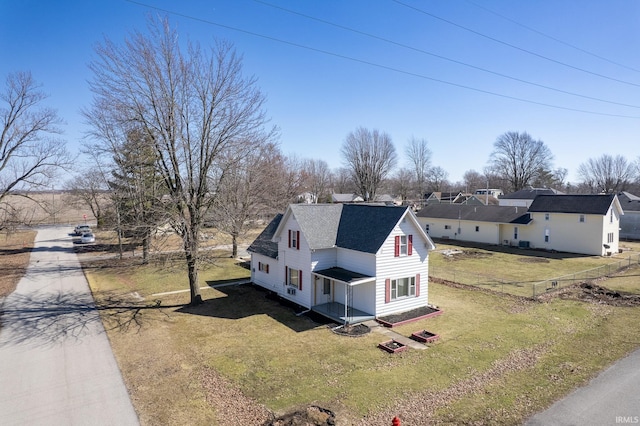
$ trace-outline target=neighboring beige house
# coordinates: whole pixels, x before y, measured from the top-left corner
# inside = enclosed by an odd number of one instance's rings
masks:
[[[332,199],[332,203],[348,203],[363,202],[364,200],[362,197],[356,194],[341,194],[335,193],[331,195]]]
[[[522,231],[520,238],[529,241],[531,247],[567,252],[597,255],[610,255],[619,251],[619,240],[620,218],[624,213],[615,193],[606,195],[538,195],[528,210],[533,224]]]
[[[422,227],[432,237],[495,244],[595,255],[609,255],[618,251],[620,219],[624,213],[616,195],[538,195],[528,209],[516,206],[493,206],[433,205],[425,206],[417,215]]]
[[[346,323],[355,323],[427,306],[428,302],[428,253],[436,247],[421,227],[414,213],[409,208],[363,204],[291,204],[284,214],[277,215],[247,250],[251,253],[251,276],[253,283],[274,292],[283,298],[328,317]]]
[[[505,207],[493,205],[431,204],[424,207],[418,212],[417,217],[423,228],[432,238],[453,239],[491,244],[496,244],[518,245],[518,229],[527,225],[530,221],[526,208],[518,207]],[[515,240],[512,238],[515,231]]]

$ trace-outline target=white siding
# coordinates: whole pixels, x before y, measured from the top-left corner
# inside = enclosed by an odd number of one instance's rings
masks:
[[[425,306],[428,302],[428,256],[429,252],[425,241],[421,238],[413,222],[407,219],[396,226],[379,251],[376,258],[376,303],[375,316],[381,316]],[[411,277],[420,274],[420,297],[411,296],[386,303],[385,284],[386,279],[393,279]],[[413,235],[413,255],[395,257],[395,235]]]
[[[257,253],[251,253],[251,278],[252,282],[272,291],[277,291],[281,282],[281,278],[278,274],[280,268],[277,260]],[[269,273],[259,270],[259,263],[265,264],[269,265]]]
[[[300,232],[299,248],[288,248],[288,233],[290,229],[292,232],[301,231],[299,225],[292,214],[284,225],[279,244],[279,273],[282,278],[278,293],[279,295],[300,305],[309,308],[311,307],[313,298],[313,287],[311,279],[311,251],[305,238],[302,232]],[[287,293],[287,289],[291,286],[286,285],[285,267],[302,271],[302,290],[296,289],[295,295]]]

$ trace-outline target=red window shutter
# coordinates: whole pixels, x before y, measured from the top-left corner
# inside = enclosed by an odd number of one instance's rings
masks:
[[[296,247],[299,251],[300,247],[300,231],[296,231]]]
[[[420,296],[420,274],[417,274],[415,278],[415,296],[418,297]]]
[[[289,284],[289,279],[288,268],[289,267],[285,266],[285,284]]]
[[[299,273],[299,290],[302,290],[302,279],[303,273],[302,275],[302,270],[300,270]]]
[[[262,266],[261,262],[258,262],[258,270],[260,271],[262,270]]]
[[[408,249],[407,251],[409,256],[413,255],[412,254],[412,246],[413,248],[412,239],[412,235],[408,235]]]
[[[385,303],[389,303],[390,302],[391,292],[391,284],[390,279],[386,279],[385,282]]]
[[[395,236],[394,257],[399,257],[400,253],[400,236]]]
[[[266,264],[265,267],[266,267],[266,271],[265,271],[268,275],[269,271],[269,264]]]
[[[288,247],[291,248],[292,239],[291,236],[292,238],[291,232],[293,231],[289,230],[288,231]]]

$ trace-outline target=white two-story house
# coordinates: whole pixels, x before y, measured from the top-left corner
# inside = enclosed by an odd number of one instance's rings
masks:
[[[419,224],[415,215],[409,208],[403,207],[357,204],[293,204],[282,214],[277,215],[248,249],[251,254],[251,276],[254,283],[306,308],[346,323],[353,323],[423,307],[428,304],[428,253],[436,247]]]

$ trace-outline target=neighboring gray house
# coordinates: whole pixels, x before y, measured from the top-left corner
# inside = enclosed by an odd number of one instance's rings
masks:
[[[283,215],[277,215],[247,250],[251,253],[251,275],[253,283],[276,293],[282,297],[330,318],[347,323],[354,323],[426,306],[428,302],[428,253],[436,247],[422,228],[410,208],[362,204],[291,204]]]
[[[618,198],[624,214],[620,220],[620,239],[625,239],[640,240],[640,197],[634,195],[628,192],[618,192]]]
[[[499,206],[515,206],[528,208],[532,203],[535,198],[539,195],[563,195],[565,194],[554,189],[542,188],[531,188],[527,189],[523,189],[509,194],[503,195],[499,197]]]

